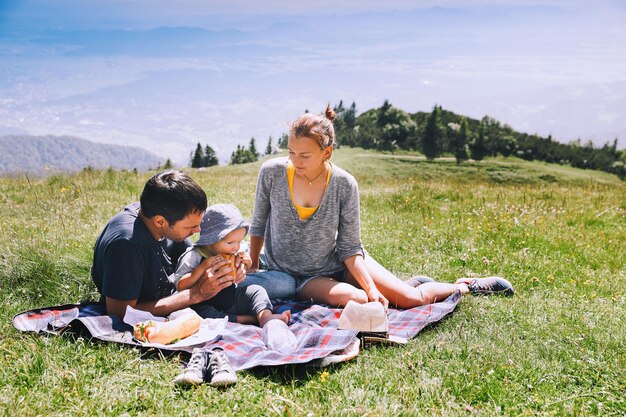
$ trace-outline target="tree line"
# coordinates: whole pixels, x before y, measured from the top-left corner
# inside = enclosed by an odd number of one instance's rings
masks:
[[[469,159],[481,160],[489,156],[515,156],[530,161],[535,160],[568,165],[579,168],[600,170],[616,174],[622,179],[626,178],[626,150],[617,150],[617,139],[600,147],[595,147],[591,141],[582,144],[580,139],[566,144],[555,141],[552,136],[544,137],[538,135],[518,132],[507,125],[487,116],[479,120],[461,116],[437,106],[430,112],[419,112],[412,114],[392,106],[387,99],[380,108],[371,109],[357,116],[355,102],[346,108],[341,100],[333,109],[336,113],[335,126],[338,145],[386,151],[405,150],[418,151],[422,153],[430,160],[440,156],[454,156],[459,164]]]
[[[263,155],[270,155],[278,152],[280,149],[287,148],[287,134],[282,134],[275,145],[273,142],[273,138],[270,136],[267,144],[263,153],[261,153],[257,150],[255,137],[251,138],[248,147],[238,144],[236,149],[232,152],[229,163],[232,164],[242,164],[256,161]],[[190,155],[190,160],[189,165],[193,168],[209,167],[220,164],[213,148],[207,144],[204,147],[198,142],[196,148]]]
[[[358,116],[355,102],[348,107],[341,101],[332,108],[337,115],[334,122],[338,146],[359,147],[393,152],[398,150],[419,151],[431,160],[441,156],[453,156],[459,164],[470,159],[478,161],[491,156],[514,156],[531,161],[536,160],[560,164],[566,164],[579,168],[600,170],[616,174],[622,179],[626,179],[626,150],[617,150],[617,139],[598,148],[590,141],[582,143],[580,139],[566,144],[555,141],[552,136],[544,137],[538,135],[518,132],[507,125],[487,116],[479,120],[456,114],[435,105],[431,112],[418,112],[411,114],[393,106],[386,99],[381,107],[368,110]],[[261,154],[257,149],[255,138],[251,138],[248,148],[239,144],[231,155],[230,164],[238,164],[257,161]],[[190,159],[190,167],[198,167],[218,165],[214,150],[208,145],[202,147],[199,142]],[[269,155],[287,147],[288,135],[283,133],[275,143],[270,135],[263,155]]]

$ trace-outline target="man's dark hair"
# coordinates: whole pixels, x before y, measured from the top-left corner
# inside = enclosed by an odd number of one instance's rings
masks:
[[[176,170],[168,170],[156,174],[147,181],[140,198],[140,205],[143,215],[149,218],[159,215],[163,216],[172,227],[177,222],[181,220],[191,213],[204,212],[207,207],[207,199],[206,194],[198,184],[187,174]]]

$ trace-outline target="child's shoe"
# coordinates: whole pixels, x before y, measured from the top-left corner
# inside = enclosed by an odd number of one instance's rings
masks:
[[[198,348],[194,348],[191,358],[186,368],[174,380],[175,385],[196,385],[200,384],[204,381],[208,360],[209,352],[204,349]]]
[[[231,366],[229,361],[224,351],[219,348],[209,351],[209,360],[206,375],[210,385],[216,387],[221,387],[231,385],[237,383],[237,377]]]

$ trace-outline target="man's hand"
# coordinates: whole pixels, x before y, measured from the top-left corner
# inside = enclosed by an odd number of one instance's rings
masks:
[[[199,302],[205,301],[212,298],[223,289],[233,284],[234,278],[231,274],[232,268],[228,266],[229,262],[224,260],[220,257],[218,262],[213,263],[205,272],[199,280],[190,289],[193,299]]]

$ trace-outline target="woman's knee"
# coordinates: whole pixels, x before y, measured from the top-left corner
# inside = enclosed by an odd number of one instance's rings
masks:
[[[361,289],[346,283],[339,283],[331,279],[325,278],[318,278],[307,283],[298,294],[298,298],[315,302],[341,307],[346,305],[350,301],[354,301],[360,303],[365,303],[368,301],[367,294]]]
[[[367,303],[368,299],[367,295],[364,290],[354,287],[348,291],[342,292],[338,294],[329,294],[330,300],[330,304],[341,307],[345,306],[349,301],[353,301],[362,304]]]

